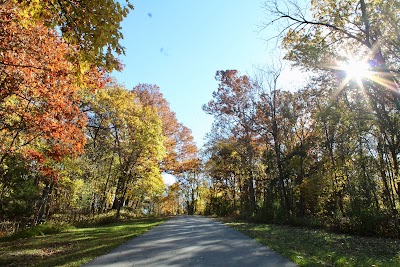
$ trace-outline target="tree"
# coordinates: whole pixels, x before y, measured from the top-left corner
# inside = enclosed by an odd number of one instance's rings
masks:
[[[203,106],[203,110],[209,114],[213,114],[219,126],[228,130],[229,134],[235,135],[244,149],[240,149],[242,158],[243,168],[245,175],[242,180],[243,186],[241,197],[242,202],[244,203],[243,212],[251,214],[256,211],[256,203],[254,185],[255,176],[254,169],[256,157],[256,150],[254,146],[255,140],[257,136],[254,131],[253,122],[256,110],[255,107],[254,90],[254,85],[248,76],[239,76],[237,70],[229,70],[225,71],[217,71],[216,75],[216,79],[219,83],[218,90],[213,93],[213,99],[208,104]]]
[[[210,139],[205,152],[207,156],[207,160],[205,166],[206,175],[210,176],[212,183],[212,194],[209,201],[209,213],[213,214],[214,213],[224,216],[230,214],[234,214],[239,207],[238,202],[240,194],[242,174],[241,167],[243,166],[240,155],[237,151],[237,141],[233,136],[227,140],[220,140]]]
[[[399,168],[398,159],[399,135],[397,130],[399,126],[399,94],[398,81],[399,35],[397,23],[400,19],[398,15],[399,7],[396,1],[369,1],[361,0],[335,1],[328,0],[324,1],[311,1],[310,16],[307,16],[299,6],[291,5],[291,9],[284,10],[276,1],[267,3],[267,9],[274,17],[271,21],[284,21],[288,23],[282,31],[282,45],[287,51],[285,58],[299,65],[309,69],[317,69],[336,73],[336,69],[340,69],[339,62],[360,60],[369,64],[369,71],[361,72],[356,76],[335,75],[342,81],[336,83],[332,96],[336,97],[352,106],[356,106],[354,100],[362,101],[363,97],[369,100],[365,104],[370,107],[363,112],[372,114],[373,118],[357,115],[364,123],[359,123],[358,131],[359,147],[359,154],[357,158],[362,162],[361,166],[365,166],[365,157],[363,152],[363,147],[366,142],[374,158],[379,162],[380,176],[383,186],[383,201],[392,215],[392,220],[398,229],[396,195],[399,200]],[[333,132],[325,136],[331,140],[331,155],[335,154]],[[362,131],[362,126],[365,122],[372,128],[377,130],[373,133],[369,131]],[[331,163],[337,168],[338,159],[332,157]],[[346,156],[354,159],[355,155],[350,154]],[[362,90],[362,97],[357,91]],[[370,138],[370,133],[376,138]],[[349,172],[347,167],[342,169]],[[363,139],[369,140],[364,143]]]
[[[17,151],[21,152],[26,147],[40,139],[46,142],[47,149],[41,149],[41,154],[49,156],[56,160],[64,154],[72,154],[82,151],[84,140],[82,129],[85,119],[79,108],[79,98],[77,93],[78,89],[69,75],[71,70],[72,66],[66,59],[70,49],[58,36],[55,32],[40,25],[26,30],[15,21],[17,14],[10,13],[13,7],[5,3],[2,7],[1,32],[1,53],[0,57],[1,71],[1,96],[0,100],[1,108],[1,126],[4,134],[1,135],[2,144],[1,161],[9,154]]]
[[[176,171],[177,165],[177,160],[178,154],[177,147],[180,142],[180,129],[184,129],[182,127],[178,122],[175,113],[170,110],[169,104],[160,91],[160,89],[157,85],[143,84],[138,84],[132,91],[137,95],[141,102],[145,106],[152,107],[156,109],[157,113],[161,120],[162,124],[162,132],[165,138],[164,143],[166,150],[166,154],[161,165],[162,170],[166,172],[172,172]]]
[[[31,182],[40,190],[43,182],[45,190],[42,198],[46,198],[46,192],[51,186],[52,182],[58,178],[56,165],[67,155],[75,155],[83,151],[85,140],[83,130],[86,120],[84,114],[80,111],[78,89],[71,74],[73,66],[67,59],[73,48],[67,45],[63,40],[59,38],[56,32],[47,28],[41,22],[26,28],[19,24],[20,18],[15,7],[8,1],[0,6],[0,89],[0,173],[3,196],[13,194],[14,190],[12,181],[17,174],[12,173],[17,170],[21,171],[21,167],[25,166],[25,173]]]
[[[202,170],[202,166],[201,161],[198,156],[198,150],[193,138],[191,134],[191,130],[182,124],[179,124],[177,131],[177,141],[175,149],[176,157],[175,166],[173,172],[179,184],[186,205],[186,209],[189,214],[194,214],[196,211],[196,203],[199,196],[200,182],[200,177]]]
[[[166,195],[165,196],[163,200],[163,205],[162,210],[163,214],[169,214],[176,215],[182,213],[180,200],[181,198],[181,191],[179,183],[175,182],[175,183],[167,187]]]
[[[73,45],[78,49],[78,55],[75,62],[79,64],[79,69],[85,71],[92,65],[105,68],[110,71],[114,69],[120,69],[121,66],[114,54],[119,55],[124,53],[124,49],[119,42],[123,37],[121,30],[120,23],[128,14],[133,7],[128,0],[126,2],[126,6],[122,6],[120,2],[112,0],[107,0],[95,1],[85,0],[81,1],[69,0],[30,1],[26,0],[14,0],[21,9],[21,14],[25,19],[23,24],[30,24],[33,19],[51,28],[58,29],[66,43]]]
[[[133,93],[115,84],[110,84],[107,90],[99,91],[96,95],[96,99],[93,103],[92,111],[89,116],[90,120],[93,124],[90,127],[94,137],[93,142],[102,135],[110,141],[112,157],[116,159],[116,181],[115,196],[113,208],[117,210],[117,217],[120,210],[126,203],[129,197],[133,197],[134,193],[131,189],[135,187],[142,190],[141,197],[144,197],[144,189],[149,190],[158,190],[163,187],[158,163],[164,157],[163,137],[161,130],[161,122],[155,110],[150,107],[143,106]]]

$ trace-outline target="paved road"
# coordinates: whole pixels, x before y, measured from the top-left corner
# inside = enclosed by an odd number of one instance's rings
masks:
[[[231,228],[226,226],[221,223],[211,219],[199,216],[180,216],[169,220],[140,236],[133,239],[113,250],[108,254],[99,257],[83,266],[88,267],[110,266],[114,267],[141,266],[149,267],[170,266],[259,266],[280,266],[291,267],[296,265],[270,249],[261,245],[252,239]]]

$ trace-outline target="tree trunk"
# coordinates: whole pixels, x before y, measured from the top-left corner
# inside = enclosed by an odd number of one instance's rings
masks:
[[[53,188],[53,182],[49,183],[47,183],[46,182],[45,187],[42,192],[42,196],[40,202],[38,203],[37,210],[38,210],[34,220],[34,225],[36,225],[40,222],[46,219],[46,215],[47,216],[49,212],[49,208],[48,204],[49,198]]]

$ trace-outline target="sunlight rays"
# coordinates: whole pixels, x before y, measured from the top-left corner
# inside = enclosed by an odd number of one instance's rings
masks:
[[[344,51],[344,57],[346,60],[336,62],[335,66],[328,67],[329,69],[338,71],[338,72],[343,74],[339,85],[331,97],[336,98],[343,90],[344,88],[352,83],[357,85],[358,88],[365,97],[368,98],[367,88],[371,86],[378,86],[383,88],[392,92],[393,95],[399,95],[400,88],[398,80],[398,75],[389,70],[382,58],[380,48],[382,44],[383,40],[378,40],[373,46],[368,48],[368,51],[357,51],[365,55],[362,57],[348,50]]]
[[[384,63],[379,62],[376,58],[378,57],[378,42],[370,51],[368,55],[358,60],[355,55],[348,52],[346,52],[346,58],[349,60],[337,62],[337,65],[329,68],[342,72],[344,76],[338,87],[332,96],[335,99],[349,83],[354,82],[365,97],[369,96],[366,90],[366,82],[380,86],[394,93],[399,94],[399,86],[396,75],[386,68]]]
[[[388,72],[371,72],[371,75],[367,76],[366,78],[371,81],[376,83],[384,87],[385,88],[397,93],[399,92],[399,87],[397,83],[396,84],[396,79],[393,74],[392,74]]]

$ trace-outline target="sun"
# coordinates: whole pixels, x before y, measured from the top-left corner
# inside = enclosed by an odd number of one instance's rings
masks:
[[[337,97],[343,89],[347,86],[353,87],[355,85],[368,99],[368,93],[379,87],[390,91],[394,94],[398,95],[400,91],[400,76],[388,69],[378,58],[376,53],[378,46],[371,49],[368,54],[365,54],[361,57],[348,51],[342,56],[348,59],[341,61],[337,61],[335,65],[331,69],[339,72],[341,77],[343,78],[334,93],[333,97]]]
[[[343,79],[335,92],[334,97],[335,97],[350,83],[356,83],[358,88],[365,92],[364,82],[368,80],[372,80],[375,76],[373,66],[370,65],[370,61],[368,58],[358,59],[351,55],[347,54],[347,60],[343,61],[337,62],[335,67],[332,68],[339,71],[345,75],[344,79]]]
[[[340,92],[344,87],[345,85],[352,81],[358,84],[359,88],[364,89],[364,82],[368,81],[378,85],[382,86],[387,89],[397,93],[399,92],[399,85],[396,78],[393,73],[389,71],[379,70],[379,65],[372,60],[365,59],[361,60],[357,60],[350,56],[350,59],[344,62],[339,62],[335,68],[337,70],[344,72],[346,76],[342,82],[340,88]]]
[[[350,61],[342,63],[339,65],[339,69],[345,72],[346,74],[346,79],[351,80],[353,80],[359,82],[364,78],[368,78],[370,75],[370,65],[365,61],[350,60]]]
[[[373,79],[374,73],[373,68],[370,64],[369,58],[364,58],[360,60],[351,55],[348,55],[348,59],[345,61],[338,62],[335,68],[345,74],[345,76],[338,89],[335,95],[337,95],[343,90],[345,86],[349,84],[349,82],[355,82],[359,88],[365,93],[364,81]]]

